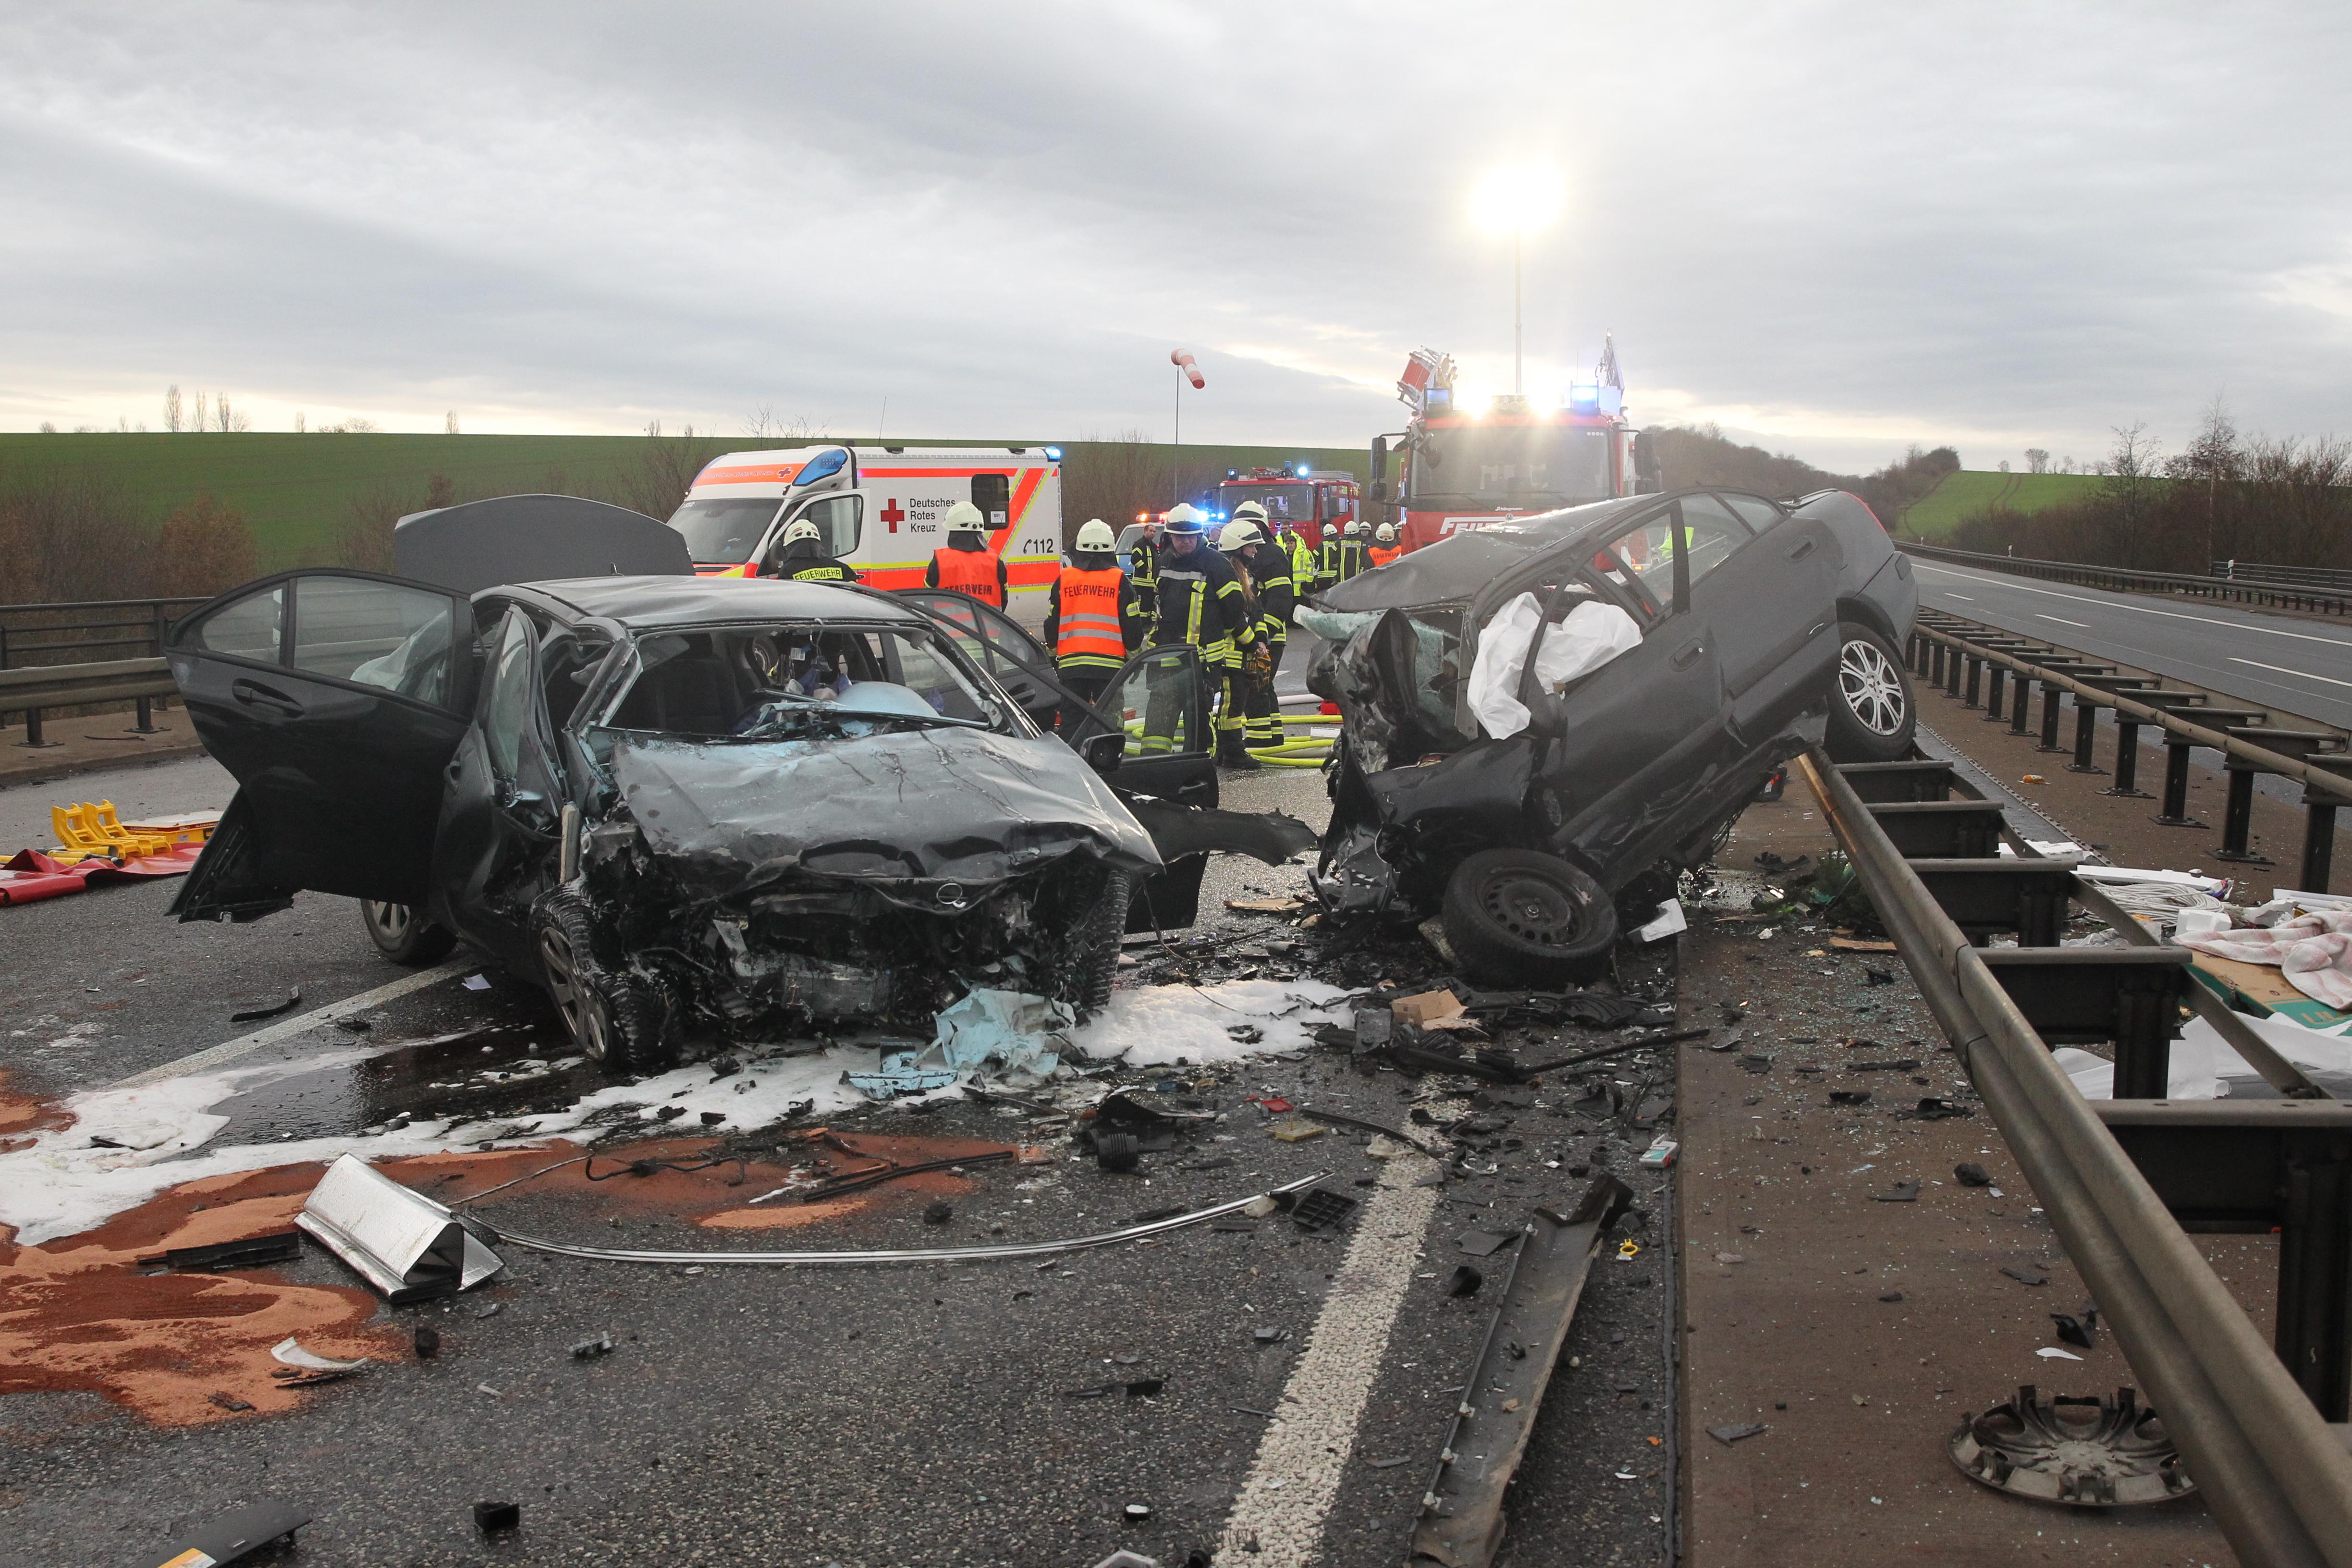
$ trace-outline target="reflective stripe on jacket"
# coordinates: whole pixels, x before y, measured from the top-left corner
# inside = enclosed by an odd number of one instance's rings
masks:
[[[1058,666],[1120,668],[1126,658],[1126,638],[1121,615],[1121,601],[1125,587],[1125,574],[1113,567],[1100,570],[1064,569],[1055,584],[1055,656]]]

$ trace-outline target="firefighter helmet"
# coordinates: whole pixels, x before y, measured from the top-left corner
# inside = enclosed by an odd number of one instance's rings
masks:
[[[1205,531],[1201,513],[1187,503],[1180,503],[1164,514],[1163,524],[1165,531],[1172,534],[1202,535]]]
[[[1343,537],[1353,539],[1360,539],[1364,533],[1364,525],[1360,519],[1352,519],[1344,525]]]
[[[1235,508],[1232,515],[1234,521],[1253,521],[1262,526],[1267,521],[1267,514],[1263,505],[1253,499],[1244,502]]]
[[[1254,545],[1261,545],[1266,542],[1264,533],[1255,520],[1239,517],[1227,523],[1220,532],[1217,542],[1220,552],[1232,553]]]
[[[815,524],[804,518],[796,521],[786,529],[782,542],[787,546],[802,541],[818,541],[822,537]]]
[[[1116,549],[1115,539],[1108,524],[1101,520],[1094,519],[1082,525],[1076,535],[1075,548],[1080,552],[1110,552]]]
[[[1381,545],[1394,544],[1397,538],[1397,532],[1393,524],[1382,523],[1376,530],[1374,535],[1375,542]]]
[[[976,506],[968,500],[958,502],[950,509],[945,521],[947,531],[950,533],[961,532],[983,533],[987,531],[983,515]]]

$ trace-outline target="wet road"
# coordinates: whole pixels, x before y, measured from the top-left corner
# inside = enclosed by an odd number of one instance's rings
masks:
[[[2111,659],[2336,727],[2352,727],[2352,628],[2217,605],[2115,593],[1916,560],[1921,603],[2104,659]]]

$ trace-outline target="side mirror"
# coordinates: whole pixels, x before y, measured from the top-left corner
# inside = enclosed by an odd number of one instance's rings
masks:
[[[1664,489],[1661,466],[1653,434],[1646,430],[1634,433],[1633,452],[1637,494],[1660,493]]]
[[[1370,476],[1376,487],[1385,480],[1388,468],[1388,448],[1386,437],[1373,438],[1370,450]]]
[[[1385,504],[1389,500],[1389,481],[1384,478],[1376,478],[1370,483],[1369,489],[1370,498],[1375,504]]]
[[[1119,766],[1124,753],[1126,736],[1118,733],[1105,732],[1088,737],[1080,742],[1077,749],[1082,758],[1092,770],[1102,775],[1116,772]]]

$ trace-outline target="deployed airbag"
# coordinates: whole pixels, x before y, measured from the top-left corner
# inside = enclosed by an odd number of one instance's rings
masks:
[[[1527,669],[1528,649],[1541,627],[1541,641],[1536,647],[1534,674],[1541,689],[1555,691],[1639,646],[1643,636],[1633,617],[1618,606],[1595,600],[1581,600],[1561,622],[1544,626],[1539,602],[1532,593],[1517,595],[1495,614],[1482,634],[1469,684],[1469,704],[1487,735],[1505,740],[1526,729],[1531,711],[1517,699]]]

